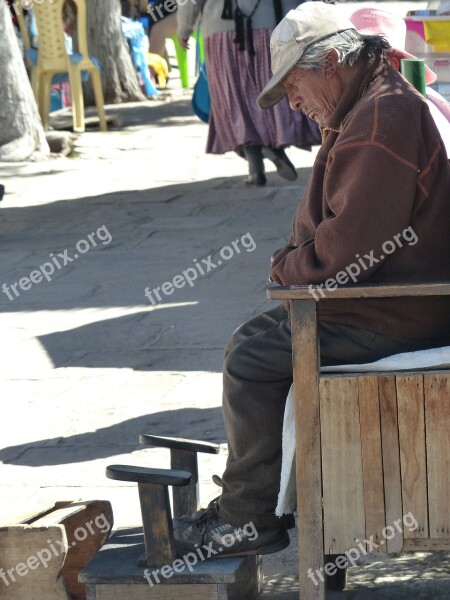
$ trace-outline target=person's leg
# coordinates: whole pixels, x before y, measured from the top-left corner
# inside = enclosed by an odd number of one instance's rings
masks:
[[[165,39],[171,37],[176,34],[177,21],[176,12],[169,14],[162,19],[151,25],[149,33],[149,38],[150,52],[165,57]]]
[[[249,174],[245,180],[245,183],[249,185],[264,186],[266,182],[264,163],[261,148],[261,146],[255,145],[251,146],[243,146],[243,152],[248,164],[249,170]]]
[[[288,312],[280,305],[275,309],[245,324],[233,334],[226,348],[223,377],[223,414],[228,437],[229,456],[226,469],[222,477],[222,494],[219,502],[222,517],[237,526],[252,520],[256,527],[270,528],[280,524],[274,513],[278,491],[276,481],[276,472],[280,471],[281,438],[285,401],[292,382],[292,364],[290,322]]]
[[[297,179],[297,174],[296,170],[294,166],[287,156],[283,148],[275,148],[267,146],[262,147],[262,153],[264,157],[272,161],[276,167],[278,175],[283,178],[289,181],[293,181]]]

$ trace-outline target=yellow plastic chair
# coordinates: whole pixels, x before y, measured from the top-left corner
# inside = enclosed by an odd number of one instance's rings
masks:
[[[74,0],[77,7],[77,29],[79,53],[68,54],[66,48],[62,20],[62,12],[64,0],[55,0],[51,2],[33,3],[39,37],[39,46],[37,64],[33,67],[32,80],[32,85],[38,105],[44,129],[48,130],[50,103],[50,89],[52,78],[56,73],[68,73],[71,88],[74,131],[81,132],[85,130],[83,91],[81,75],[82,71],[87,71],[91,77],[101,130],[107,132],[107,127],[104,108],[104,100],[100,73],[98,68],[89,57],[87,42],[86,13],[86,7],[85,0]]]

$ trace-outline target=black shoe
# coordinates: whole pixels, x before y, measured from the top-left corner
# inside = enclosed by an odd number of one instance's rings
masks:
[[[281,515],[280,520],[281,525],[284,525],[288,529],[295,529],[295,518],[293,513],[288,513],[284,515]],[[222,478],[220,475],[213,475],[212,478],[213,482],[219,487],[223,487]],[[215,499],[217,500],[220,498],[218,497]]]
[[[261,172],[256,172],[258,173],[253,173],[248,175],[245,179],[244,182],[245,180],[246,185],[252,185],[260,187],[262,187],[266,185],[266,178],[265,174]]]
[[[263,555],[280,551],[287,547],[290,541],[286,528],[282,526],[270,529],[262,529],[258,531],[252,522],[240,527],[233,526],[220,517],[220,511],[217,498],[209,504],[207,509],[200,510],[195,517],[183,517],[175,519],[173,523],[176,552],[180,558],[190,552],[201,550],[205,558],[216,558],[230,556]]]
[[[280,518],[280,524],[284,526],[287,530],[294,529],[296,525],[295,521],[295,517],[293,513],[289,513],[287,514],[283,514]],[[212,474],[212,479],[213,483],[222,489],[223,486],[222,478],[216,474]]]
[[[290,181],[295,181],[297,178],[297,173],[294,166],[289,159],[285,153],[284,149],[279,149],[268,147],[262,147],[262,153],[264,157],[270,160],[275,164],[277,171],[278,175],[283,178]]]

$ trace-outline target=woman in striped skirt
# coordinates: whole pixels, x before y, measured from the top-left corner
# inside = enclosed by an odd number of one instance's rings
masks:
[[[196,26],[197,19],[201,18],[201,32],[205,43],[206,65],[211,101],[211,106],[206,153],[221,154],[233,150],[248,160],[249,174],[245,180],[247,184],[261,186],[266,184],[263,157],[273,161],[280,176],[291,181],[296,179],[297,172],[285,153],[284,148],[291,145],[301,148],[308,148],[322,141],[317,124],[302,113],[293,112],[285,99],[272,109],[263,111],[256,106],[256,98],[271,76],[270,55],[270,37],[273,29],[285,14],[299,4],[298,0],[178,0],[178,36],[182,45],[187,48],[189,39]]]

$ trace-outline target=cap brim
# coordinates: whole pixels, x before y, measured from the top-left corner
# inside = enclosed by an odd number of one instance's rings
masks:
[[[387,53],[396,57],[400,59],[404,58],[407,59],[413,59],[417,58],[417,57],[403,50],[394,49],[390,49]],[[437,74],[433,71],[425,64],[425,80],[427,85],[434,83],[437,79]]]
[[[271,79],[256,99],[257,105],[262,109],[267,109],[272,107],[280,101],[281,101],[286,94],[285,88],[282,84],[283,81],[292,69],[293,69],[300,58],[301,52],[299,51],[298,55],[292,60],[282,69],[277,72]]]

